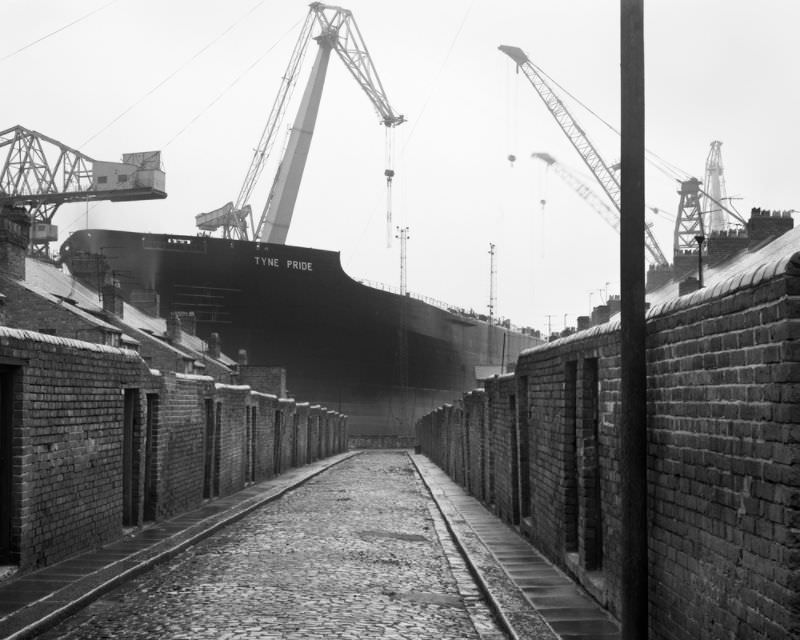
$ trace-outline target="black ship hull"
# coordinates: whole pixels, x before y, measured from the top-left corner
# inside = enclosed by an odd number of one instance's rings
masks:
[[[165,317],[171,312],[194,312],[197,335],[207,339],[213,331],[220,335],[223,351],[233,356],[245,348],[249,363],[286,367],[290,396],[318,403],[348,414],[350,432],[356,435],[410,435],[416,417],[476,386],[476,368],[514,362],[519,351],[540,341],[534,336],[488,323],[463,313],[455,313],[414,298],[372,288],[355,281],[342,270],[339,253],[305,248],[198,236],[177,236],[103,230],[87,230],[74,233],[62,246],[61,255],[74,274],[99,287],[86,265],[107,262],[128,302],[138,302]]]

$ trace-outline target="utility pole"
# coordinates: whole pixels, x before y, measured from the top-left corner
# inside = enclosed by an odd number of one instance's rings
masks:
[[[621,296],[621,406],[620,443],[621,555],[621,606],[622,640],[648,640],[648,607],[647,446],[645,283],[645,249],[643,240],[645,230],[644,147],[644,63],[643,0],[620,0],[621,108],[621,183],[620,274]]]
[[[496,255],[495,244],[490,243],[489,247],[490,263],[490,288],[488,310],[489,308],[489,323],[490,325],[494,324],[494,313],[496,309],[497,302],[496,297],[497,280],[496,259]]]

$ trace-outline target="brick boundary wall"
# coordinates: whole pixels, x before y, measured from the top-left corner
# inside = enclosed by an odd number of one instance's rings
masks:
[[[650,309],[647,320],[649,557],[651,638],[667,640],[800,637],[800,253],[761,265],[724,282]],[[469,433],[470,463],[481,458],[474,418],[478,397],[487,413],[486,483],[469,489],[507,521],[518,526],[549,559],[569,572],[616,615],[620,606],[620,535],[618,441],[620,370],[619,322],[611,322],[523,352],[516,365],[515,385],[505,377],[488,379],[484,397],[467,393],[462,402],[471,408],[459,422],[446,424],[444,407],[436,410],[416,423],[421,450],[444,469],[451,470],[451,432]],[[515,513],[512,491],[517,484],[519,513]],[[523,463],[515,483],[513,460]]]
[[[0,327],[0,361],[8,375],[13,376],[13,417],[2,428],[11,430],[13,468],[11,505],[4,505],[11,513],[11,553],[21,569],[51,564],[89,547],[104,544],[119,535],[122,523],[123,495],[121,490],[123,461],[122,434],[124,401],[123,388],[146,388],[150,380],[149,370],[134,352],[31,332]]]
[[[216,383],[212,377],[151,369],[135,351],[0,326],[0,372],[5,412],[1,426],[0,444],[5,450],[0,466],[0,481],[8,495],[0,507],[0,555],[24,572],[59,561],[117,539],[127,527],[140,526],[149,521],[157,521],[200,506],[206,498],[226,495],[306,461],[308,451],[332,455],[344,451],[347,416],[315,405],[315,411],[301,409],[324,417],[328,430],[301,428],[284,430],[275,456],[275,413],[291,426],[296,402],[280,402],[278,398],[243,385]]]

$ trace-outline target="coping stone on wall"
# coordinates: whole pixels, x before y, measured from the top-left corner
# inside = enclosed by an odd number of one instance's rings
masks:
[[[248,385],[235,385],[217,382],[215,385],[216,390],[244,391],[248,391],[252,388]]]
[[[180,379],[200,381],[207,382],[214,382],[214,378],[210,376],[206,375],[193,374],[181,373],[176,373],[175,376]]]
[[[143,361],[140,356],[136,351],[95,343],[69,338],[39,333],[34,331],[0,326],[0,339],[15,339],[25,341],[44,343],[88,351],[111,354],[121,355],[130,360]]]

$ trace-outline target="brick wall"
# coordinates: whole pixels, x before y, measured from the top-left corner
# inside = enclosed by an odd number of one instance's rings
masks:
[[[0,406],[12,408],[1,423],[0,444],[11,456],[0,460],[0,480],[4,498],[0,510],[0,556],[19,565],[22,571],[53,563],[118,538],[126,527],[166,518],[201,505],[204,499],[234,493],[249,483],[270,477],[278,472],[303,463],[304,451],[333,450],[336,436],[343,433],[345,418],[340,413],[323,412],[330,425],[327,444],[319,440],[322,430],[311,431],[311,440],[302,424],[309,405],[299,405],[297,434],[285,429],[275,456],[275,413],[281,413],[289,426],[293,424],[295,401],[279,403],[277,397],[254,391],[249,386],[215,383],[213,377],[151,370],[136,352],[29,331],[0,327],[0,374],[3,397]]]
[[[647,323],[649,552],[651,637],[661,639],[786,638],[800,636],[800,544],[798,511],[800,493],[800,258],[799,254],[759,266],[756,270],[649,310]],[[509,522],[515,522],[513,460],[521,461],[516,502],[521,516],[520,528],[542,552],[576,578],[614,613],[619,613],[621,565],[618,448],[620,365],[619,324],[611,322],[524,352],[517,363],[515,379],[497,378],[487,381],[482,403],[488,413],[488,484],[471,490]],[[449,441],[441,436],[441,408],[418,422],[418,437],[425,454],[448,470]],[[464,397],[464,418],[449,428],[469,434],[470,464],[481,458],[474,420],[480,395]],[[518,442],[514,442],[515,420],[520,428]]]
[[[10,543],[12,556],[23,569],[55,562],[90,546],[103,544],[119,535],[122,524],[123,494],[123,389],[148,387],[149,372],[135,353],[51,336],[0,328],[0,360],[5,374],[13,377],[14,414],[10,423],[1,428],[13,430],[12,447],[13,465],[11,519],[12,535]]]
[[[157,424],[152,445],[153,460],[156,470],[155,494],[154,500],[157,505],[155,519],[165,518],[198,506],[203,500],[205,445],[207,417],[205,400],[214,397],[214,383],[213,378],[179,374],[168,372],[161,375]]]
[[[11,279],[0,278],[0,285],[7,298],[5,321],[6,326],[31,330],[42,333],[113,346],[119,346],[119,336],[121,332],[112,325],[92,316],[85,312],[72,308],[69,302],[56,300],[40,295]]]
[[[515,411],[516,387],[514,375],[509,374],[488,379],[485,385],[491,422],[494,427],[489,445],[494,453],[493,475],[494,499],[494,510],[497,515],[509,522],[516,524],[519,520],[518,497],[518,461],[516,455],[516,434]]]

